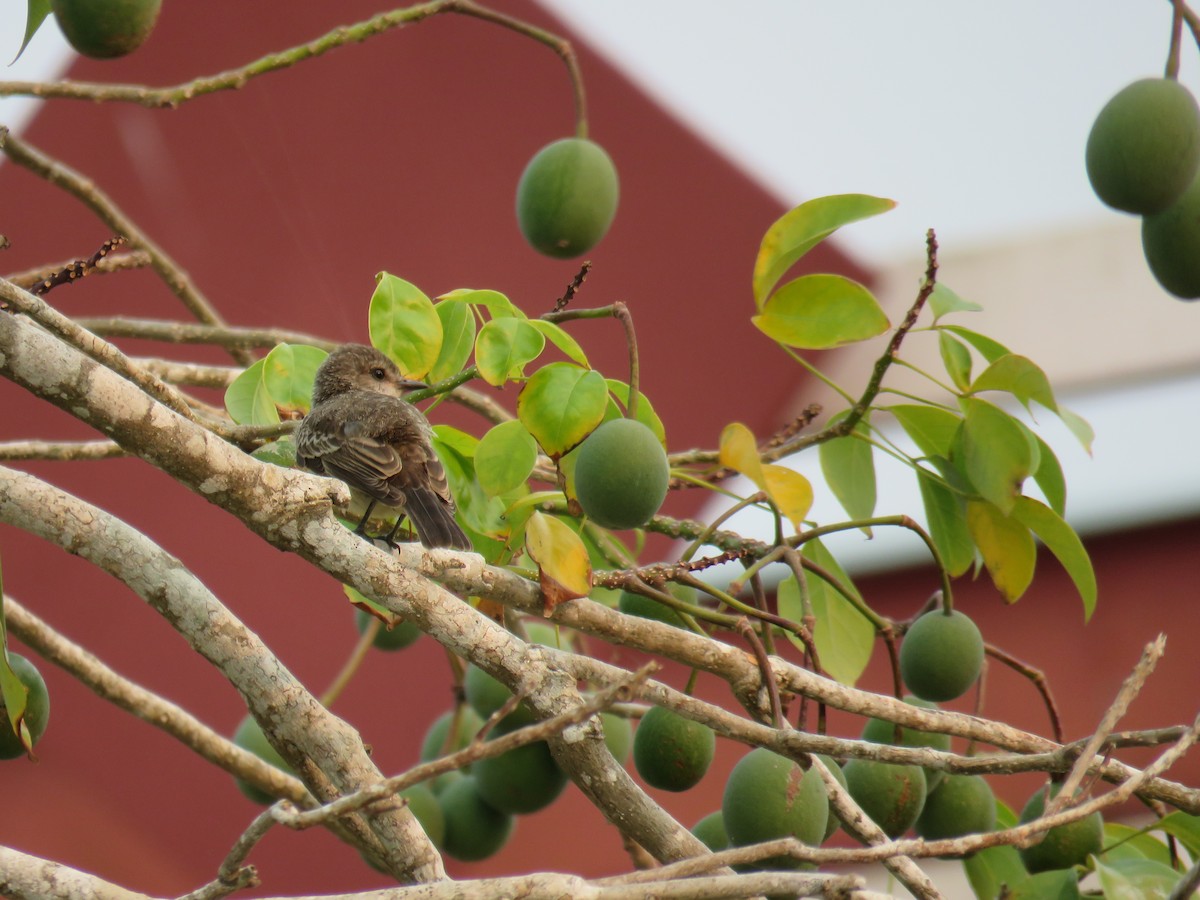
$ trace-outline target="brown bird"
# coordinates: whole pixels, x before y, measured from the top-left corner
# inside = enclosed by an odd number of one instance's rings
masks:
[[[297,462],[316,473],[340,479],[368,503],[355,532],[366,537],[365,524],[377,503],[406,514],[424,546],[470,550],[472,544],[455,519],[453,502],[443,466],[432,448],[432,429],[422,413],[402,398],[410,391],[427,386],[405,378],[390,359],[374,347],[349,343],[334,350],[319,367],[315,377],[312,408],[295,434]],[[400,519],[384,539],[393,544]]]

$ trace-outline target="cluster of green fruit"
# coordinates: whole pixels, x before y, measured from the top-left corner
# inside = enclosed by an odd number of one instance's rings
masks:
[[[1151,271],[1164,289],[1183,300],[1200,299],[1200,109],[1190,91],[1172,78],[1148,78],[1132,83],[1116,94],[1104,107],[1093,124],[1086,146],[1086,165],[1089,179],[1098,197],[1112,208],[1142,216],[1142,248]]]
[[[114,58],[125,55],[136,49],[147,39],[157,20],[162,0],[51,0],[50,6],[64,35],[75,50],[85,56],[98,59]]]
[[[44,733],[49,718],[49,698],[45,682],[36,667],[24,656],[8,651],[8,660],[10,667],[27,690],[24,723],[29,732],[32,745],[36,745]],[[26,749],[11,726],[3,699],[0,697],[0,759],[13,759],[26,755]]]

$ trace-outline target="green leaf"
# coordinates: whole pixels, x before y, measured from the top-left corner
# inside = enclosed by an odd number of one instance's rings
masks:
[[[933,406],[913,404],[903,404],[889,407],[888,411],[894,415],[904,430],[926,457],[949,457],[956,433],[962,423],[962,417],[954,412]]]
[[[264,444],[252,451],[251,456],[260,461],[269,463],[286,468],[294,468],[296,463],[296,453],[294,441],[290,436],[285,436],[278,439]]]
[[[514,489],[526,481],[535,465],[537,457],[537,444],[520,421],[514,420],[498,424],[488,431],[480,441],[474,457],[476,474],[484,491],[492,497]]]
[[[858,609],[826,582],[811,573],[806,573],[806,583],[815,620],[814,638],[822,667],[831,677],[844,684],[854,685],[865,669],[874,650],[875,628]],[[804,544],[804,555],[836,578],[861,600],[861,596],[842,568],[819,540],[814,539]],[[803,611],[798,583],[791,575],[778,586],[779,615],[797,622],[802,621]],[[801,650],[805,647],[797,636],[788,631],[787,638]]]
[[[1144,830],[1113,822],[1105,822],[1104,827],[1103,851],[1102,858],[1104,862],[1111,863],[1119,859],[1150,859],[1169,866],[1171,863],[1170,852],[1165,843]]]
[[[1006,515],[994,505],[985,501],[972,500],[967,503],[966,515],[968,527],[993,582],[1007,603],[1016,602],[1030,585],[1036,563],[1036,545],[1027,527],[1014,518]]]
[[[434,308],[441,322],[443,338],[439,353],[428,375],[429,381],[436,383],[459,373],[466,365],[472,353],[476,334],[476,320],[468,305],[461,303],[448,303],[443,301],[436,304]]]
[[[1015,504],[1012,515],[1014,519],[1032,531],[1053,554],[1070,576],[1084,604],[1085,620],[1090,618],[1094,611],[1097,599],[1097,584],[1094,570],[1085,547],[1073,529],[1052,509],[1031,497],[1020,497]]]
[[[417,379],[424,378],[438,359],[443,339],[441,320],[429,298],[414,285],[386,272],[377,274],[377,285],[370,302],[369,311],[369,331],[371,343],[394,361],[406,377]]]
[[[972,361],[969,349],[961,342],[946,332],[939,330],[938,335],[940,354],[945,368],[955,386],[961,390],[966,391],[970,385]]]
[[[276,406],[289,410],[306,412],[311,408],[313,383],[317,369],[328,355],[326,351],[310,346],[281,343],[271,350],[263,362],[263,381],[270,396]]]
[[[1180,811],[1173,811],[1158,821],[1154,827],[1176,838],[1193,858],[1200,857],[1200,816],[1191,815]]]
[[[992,339],[964,327],[953,325],[941,325],[940,329],[951,332],[964,339],[978,350],[990,364],[1001,357],[1010,353],[1007,347]]]
[[[1042,872],[1025,878],[1007,895],[1006,900],[1078,900],[1081,896],[1078,885],[1078,877],[1074,869],[1065,869]]]
[[[1034,469],[1033,452],[1026,431],[1017,420],[991,403],[975,398],[967,397],[960,401],[965,411],[962,440],[964,470],[975,490],[1006,513],[1010,512],[1021,491],[1024,482]]]
[[[628,407],[629,387],[625,382],[610,378],[605,381],[611,395],[603,421],[621,418]],[[635,419],[649,428],[662,444],[666,447],[665,427],[646,395],[639,390],[638,395],[638,406]]]
[[[226,408],[230,416],[236,423],[257,425],[278,424],[280,419],[275,403],[266,385],[264,375],[265,359],[256,361],[240,374],[227,388],[224,398]]]
[[[837,499],[851,519],[866,519],[873,515],[876,503],[876,478],[873,449],[867,438],[871,431],[865,417],[854,426],[854,436],[848,436],[827,441],[819,446],[819,459],[824,478]],[[848,412],[842,412],[831,418],[829,424],[833,425],[845,418]]]
[[[533,373],[519,395],[517,405],[518,417],[551,459],[557,459],[577,445],[602,422],[608,400],[608,389],[604,377],[594,370],[583,369],[570,363],[556,362],[547,365]]]
[[[451,302],[464,303],[474,306],[487,308],[494,318],[509,317],[526,318],[525,314],[520,310],[502,293],[492,290],[456,289],[440,296],[438,299],[443,302]]]
[[[894,208],[895,201],[858,194],[844,194],[813,199],[793,209],[772,224],[764,236],[755,261],[753,279],[753,291],[757,308],[762,309],[765,299],[787,270],[810,250],[843,225],[880,214]]]
[[[1004,886],[1014,887],[1029,878],[1018,852],[1013,846],[999,845],[982,850],[963,860],[964,870],[972,889],[979,900],[996,900]]]
[[[1171,895],[1172,888],[1182,879],[1182,875],[1163,863],[1147,859],[1119,859],[1108,863],[1097,860],[1096,871],[1106,900],[1164,900]]]
[[[1050,410],[1057,410],[1057,403],[1048,379],[1043,370],[1026,357],[1010,353],[995,360],[975,381],[970,387],[971,393],[995,390],[1011,393],[1028,409],[1031,401],[1035,401]]]
[[[1060,516],[1064,516],[1066,499],[1066,487],[1065,478],[1059,460],[1050,447],[1040,437],[1036,437],[1038,447],[1039,463],[1033,474],[1033,478],[1044,494],[1051,508]]]
[[[476,363],[482,376],[489,384],[499,387],[510,379],[522,377],[526,365],[538,357],[546,345],[544,336],[523,318],[500,318],[487,322],[480,331],[475,345]]]
[[[955,577],[962,574],[973,564],[975,557],[975,545],[967,525],[965,500],[960,495],[952,491],[930,473],[922,469],[917,469],[917,477],[930,535],[948,572]]]
[[[489,497],[483,490],[475,474],[474,459],[479,442],[476,438],[450,426],[440,424],[434,426],[433,446],[445,469],[449,483],[457,504],[459,516],[476,548],[491,564],[498,561],[504,549],[501,543],[509,534],[510,524],[505,517],[506,506],[512,499],[508,497]]]
[[[51,0],[28,0],[27,7],[26,27],[22,43],[16,55],[10,64],[16,63],[40,27],[51,11]]]
[[[935,286],[929,298],[929,306],[933,313],[935,322],[942,317],[951,313],[963,311],[968,312],[981,311],[983,307],[971,301],[964,299],[943,284],[939,282]]]
[[[7,628],[3,603],[4,594],[2,572],[0,572],[0,698],[5,708],[7,725],[0,723],[0,729],[7,728],[20,739],[27,751],[32,749],[32,736],[24,720],[28,699],[29,689],[12,668],[8,658],[7,637]]]
[[[540,319],[530,319],[529,324],[539,331],[572,361],[583,367],[590,367],[587,357],[578,343],[569,333],[558,324]]]
[[[752,317],[752,322],[769,337],[787,346],[802,349],[826,349],[867,339],[883,333],[890,327],[887,317],[872,294],[864,286],[839,275],[815,274],[802,276],[787,283],[771,296],[759,315]]]
[[[1088,422],[1080,416],[1072,411],[1060,406],[1057,410],[1060,419],[1076,438],[1087,453],[1091,456],[1092,450],[1092,445],[1095,436],[1094,431]]]

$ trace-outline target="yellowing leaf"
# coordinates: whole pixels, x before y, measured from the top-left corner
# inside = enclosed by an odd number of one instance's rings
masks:
[[[721,465],[734,470],[751,479],[761,491],[768,491],[756,442],[753,434],[745,424],[735,422],[726,426],[721,433],[719,445],[719,461]]]
[[[777,290],[762,307],[761,314],[752,317],[752,323],[771,338],[787,346],[802,349],[827,349],[877,336],[889,329],[889,322],[878,302],[866,287],[842,276],[829,274],[814,274],[796,278]]]
[[[788,519],[797,531],[801,530],[803,521],[813,504],[813,489],[807,478],[798,472],[783,466],[769,464],[761,467],[769,496],[782,515]]]
[[[530,556],[538,564],[540,581],[544,596],[544,614],[549,616],[557,605],[571,599],[586,597],[590,591],[592,571],[587,549],[579,535],[559,519],[541,512],[534,512],[526,526],[526,548]]]
[[[986,567],[995,585],[1008,603],[1016,602],[1023,594],[1031,582],[1036,562],[1036,546],[1028,528],[1016,519],[1006,515],[993,503],[972,500],[967,503],[966,516],[968,528],[983,558]]]

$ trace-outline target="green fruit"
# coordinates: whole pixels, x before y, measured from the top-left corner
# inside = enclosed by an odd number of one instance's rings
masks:
[[[948,752],[952,743],[949,735],[921,731],[914,728],[902,727],[898,745],[909,747],[927,747]],[[897,745],[895,725],[887,720],[871,718],[862,731],[862,740],[873,743]],[[927,791],[931,793],[937,789],[945,774],[943,770],[925,767]],[[938,704],[912,696],[904,697],[904,702],[916,707],[936,710]]]
[[[634,420],[622,418],[603,423],[586,438],[579,449],[574,472],[576,496],[585,513],[596,523],[607,528],[625,529],[643,526],[657,512],[666,496],[669,478],[669,467],[664,448],[648,427]]]
[[[444,773],[434,778],[430,783],[431,789],[435,796],[440,796],[443,791],[451,784],[465,777],[464,770],[456,769]]]
[[[914,825],[924,806],[927,792],[924,773],[921,767],[891,764],[855,758],[846,764],[844,771],[850,795],[869,817],[890,837],[895,838],[904,833]]]
[[[604,734],[604,739],[609,751],[619,764],[624,765],[628,759],[630,754],[633,740],[633,728],[628,718],[605,711],[601,716]]]
[[[8,652],[9,664],[19,680],[27,689],[24,717],[24,723],[29,732],[32,745],[36,745],[45,731],[49,714],[49,699],[45,682],[35,666],[25,657],[14,652]],[[0,716],[4,717],[0,724],[0,759],[11,759],[26,755],[26,749],[12,727],[2,698],[0,698]]]
[[[483,719],[468,704],[457,707],[458,720],[453,739],[448,741],[449,730],[456,714],[456,709],[448,710],[436,719],[424,736],[419,757],[421,762],[428,762],[467,747],[484,724]]]
[[[927,840],[951,839],[968,834],[989,832],[996,826],[996,806],[994,794],[984,777],[974,775],[949,775],[943,779],[939,787],[928,796],[923,810],[915,825],[916,834]]]
[[[1142,225],[1142,241],[1145,258],[1153,275],[1164,289],[1178,298],[1189,300],[1200,298],[1200,177],[1198,177],[1175,203],[1162,212],[1144,217]]]
[[[978,678],[984,657],[984,645],[979,629],[969,617],[957,610],[947,613],[942,610],[935,610],[918,618],[905,635],[899,654],[900,673],[911,692],[921,699],[938,702],[955,699],[965,693]]]
[[[1093,188],[1103,203],[1120,210],[1140,214],[1158,213],[1172,204],[1190,184],[1200,165],[1200,108],[1187,88],[1172,79],[1148,78],[1130,84],[1115,95],[1100,112],[1089,135],[1086,148],[1086,169]]]
[[[259,724],[248,714],[241,722],[236,730],[232,739],[234,744],[255,755],[264,761],[289,774],[294,774],[293,770],[268,741]],[[276,797],[261,790],[243,779],[237,778],[236,783],[240,791],[250,800],[261,805],[269,805],[275,802]]]
[[[525,632],[530,642],[550,648],[568,650],[573,648],[572,633],[568,630],[563,630],[556,626],[541,622],[529,620],[524,623]]]
[[[606,233],[615,215],[619,193],[617,173],[609,156],[599,145],[586,139],[568,138],[551,143],[538,152],[526,166],[517,188],[516,213],[521,233],[534,249],[548,256],[564,259],[579,256],[594,247]]]
[[[473,664],[467,667],[464,677],[463,684],[466,700],[482,719],[486,719],[502,706],[512,695],[511,690],[497,679]]]
[[[422,634],[421,630],[414,624],[407,620],[402,620],[390,629],[381,621],[372,645],[379,650],[392,651],[402,649],[414,643]],[[374,616],[362,609],[355,609],[355,623],[360,635],[364,634],[372,621],[377,621]]]
[[[497,811],[480,797],[473,776],[467,776],[448,785],[438,798],[444,816],[445,832],[443,849],[446,854],[461,861],[478,861],[493,855],[507,843],[514,826],[514,818],[509,814]]]
[[[847,781],[841,765],[830,756],[819,753],[819,757],[843,788],[847,788]],[[838,828],[841,823],[833,809],[831,799],[823,841],[827,841]]]
[[[710,851],[717,852],[729,848],[730,844],[728,835],[725,828],[722,813],[718,809],[699,820],[691,829],[694,836],[707,846]]]
[[[441,806],[432,789],[423,784],[417,784],[400,792],[400,796],[406,800],[410,809],[431,841],[440,848],[444,844],[445,830],[445,817]]]
[[[64,35],[75,50],[85,56],[98,59],[114,58],[130,53],[143,43],[153,28],[159,13],[162,0],[51,0],[51,7]]]
[[[633,755],[636,771],[647,784],[658,789],[676,792],[686,791],[697,784],[704,776],[712,760],[715,748],[715,736],[712,730],[703,724],[687,719],[663,707],[652,707],[643,717],[634,734]]]
[[[1020,850],[1020,856],[1029,872],[1035,873],[1056,869],[1064,869],[1085,863],[1089,854],[1100,853],[1103,841],[1103,821],[1101,813],[1097,812],[1082,819],[1050,829],[1040,843]],[[1041,816],[1045,808],[1046,787],[1036,791],[1022,810],[1019,822],[1025,824]],[[1050,797],[1057,796],[1060,785],[1051,785]]]
[[[546,741],[538,741],[514,749],[497,756],[480,760],[472,764],[471,773],[479,796],[490,806],[500,812],[515,814],[528,814],[544,808],[549,805],[561,794],[567,783],[567,777],[557,765]],[[493,738],[512,731],[512,727],[505,728],[507,718],[493,730]]]
[[[626,591],[621,591],[618,602],[618,609],[625,614],[657,621],[677,627],[685,627],[683,621],[674,609],[647,596]]]
[[[722,816],[731,845],[740,846],[791,836],[811,846],[822,843],[829,814],[828,797],[824,783],[816,772],[806,772],[795,762],[764,748],[756,748],[743,757],[731,771],[722,799]],[[765,861],[764,866],[794,868],[807,865],[789,857],[777,857]]]

